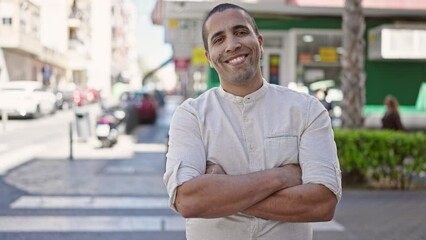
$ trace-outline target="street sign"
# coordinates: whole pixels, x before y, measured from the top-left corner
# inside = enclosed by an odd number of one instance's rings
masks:
[[[205,55],[205,51],[204,48],[197,47],[192,49],[192,64],[195,65],[204,65],[208,64],[208,61]]]
[[[190,64],[190,59],[185,59],[187,58],[183,59],[176,58],[174,59],[173,59],[175,66],[175,70],[178,71],[188,71]]]

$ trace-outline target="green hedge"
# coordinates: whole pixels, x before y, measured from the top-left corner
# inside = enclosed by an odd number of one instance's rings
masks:
[[[404,189],[410,186],[413,179],[417,179],[420,175],[426,173],[426,134],[421,132],[413,133],[399,132],[387,130],[369,130],[365,129],[357,130],[351,130],[335,129],[335,139],[338,151],[338,155],[341,167],[343,178],[343,182],[349,184],[373,184],[386,187],[390,186]]]

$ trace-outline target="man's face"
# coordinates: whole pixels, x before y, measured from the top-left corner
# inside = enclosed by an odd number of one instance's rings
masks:
[[[260,58],[262,53],[263,37],[260,35],[257,36],[253,28],[250,24],[248,17],[242,10],[236,9],[229,9],[222,12],[217,12],[208,19],[205,25],[207,35],[208,51],[205,52],[211,66],[216,69],[221,79],[235,85],[243,85],[251,81],[256,77],[261,77],[260,72]]]

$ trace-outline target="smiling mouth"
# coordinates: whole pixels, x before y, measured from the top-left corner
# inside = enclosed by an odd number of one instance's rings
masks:
[[[242,55],[240,56],[239,56],[235,58],[231,59],[225,62],[232,64],[238,64],[242,62],[246,59],[247,55]]]

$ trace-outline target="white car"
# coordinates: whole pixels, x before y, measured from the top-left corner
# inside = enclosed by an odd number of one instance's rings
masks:
[[[46,114],[53,114],[56,110],[55,106],[56,98],[54,94],[44,88],[41,82],[31,81],[12,81],[0,83],[0,111],[7,111],[8,116],[17,117],[26,117],[37,118]]]

